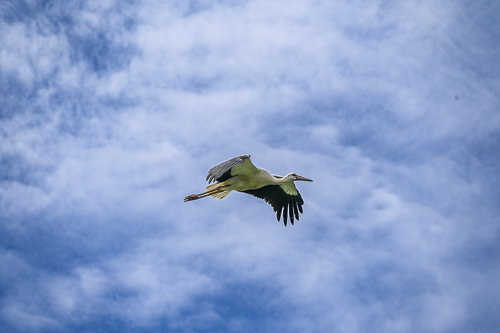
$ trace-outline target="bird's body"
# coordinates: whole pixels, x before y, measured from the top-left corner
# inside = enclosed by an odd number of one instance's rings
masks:
[[[212,196],[216,198],[222,199],[234,190],[252,195],[262,199],[269,203],[277,214],[278,222],[283,213],[284,226],[287,226],[287,216],[289,216],[291,224],[294,225],[294,217],[299,221],[299,210],[302,214],[302,206],[304,202],[300,194],[297,190],[293,182],[298,180],[307,181],[313,181],[307,178],[299,176],[293,172],[284,177],[273,175],[264,169],[255,167],[250,160],[250,155],[241,155],[218,165],[209,170],[207,177],[209,184],[213,181],[217,183],[207,186],[205,193],[189,195],[184,200],[185,202],[199,199],[208,196]]]

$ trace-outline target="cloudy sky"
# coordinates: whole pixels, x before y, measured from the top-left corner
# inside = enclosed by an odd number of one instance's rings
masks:
[[[500,328],[500,32],[499,1],[227,0],[113,1],[3,0],[0,4],[0,332],[498,332]],[[305,201],[303,216],[291,227],[278,223],[270,205],[246,194],[232,193],[224,201],[211,198],[184,204],[183,196],[204,191],[206,172],[215,165],[240,154],[251,154],[253,163],[276,174],[295,172],[315,181],[297,185]]]

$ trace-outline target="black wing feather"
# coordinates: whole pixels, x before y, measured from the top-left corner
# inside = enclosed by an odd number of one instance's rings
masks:
[[[245,159],[249,158],[249,155],[243,155],[236,157],[220,164],[210,169],[206,178],[206,180],[210,183],[214,181],[223,182],[231,177],[231,168],[236,165],[243,163]]]
[[[297,206],[297,202],[295,202],[295,204],[293,206],[295,216],[297,221],[299,221],[299,215]]]
[[[288,194],[278,185],[267,185],[258,189],[242,191],[243,192],[264,200],[272,206],[274,211],[276,212],[277,219],[279,222],[282,214],[285,227],[287,224],[288,216],[292,225],[294,224],[294,218],[299,220],[299,215],[298,211],[303,214],[302,206],[304,202],[299,192],[297,190],[297,195],[292,195]]]
[[[289,198],[289,205],[288,205],[290,221],[293,226],[294,224],[294,220],[293,207],[294,205],[292,201],[293,201],[292,198]]]

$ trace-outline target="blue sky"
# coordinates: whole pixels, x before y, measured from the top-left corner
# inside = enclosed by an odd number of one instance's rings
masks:
[[[0,331],[10,332],[498,332],[500,304],[500,61],[500,5],[494,1],[228,1],[81,1],[71,5],[64,1],[16,1],[0,2],[0,246]],[[295,172],[315,181],[297,184],[305,202],[303,215],[293,227],[277,223],[271,206],[248,195],[233,193],[223,200],[207,199],[184,204],[183,196],[204,191],[206,173],[212,166],[240,154],[251,154],[253,162],[277,175]]]

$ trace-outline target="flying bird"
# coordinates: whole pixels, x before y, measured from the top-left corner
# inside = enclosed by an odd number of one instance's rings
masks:
[[[234,158],[220,164],[210,169],[206,178],[209,183],[217,182],[206,187],[206,191],[202,193],[189,195],[184,198],[184,202],[196,200],[209,196],[220,199],[225,198],[230,192],[234,190],[252,195],[258,198],[263,199],[273,207],[279,223],[282,214],[285,228],[287,224],[287,217],[289,216],[291,224],[294,225],[294,218],[299,221],[299,212],[303,213],[302,206],[304,202],[300,194],[294,185],[294,181],[308,181],[312,182],[312,180],[298,175],[295,173],[290,173],[283,177],[281,176],[273,175],[264,169],[255,167],[250,160],[250,155],[246,154]]]

